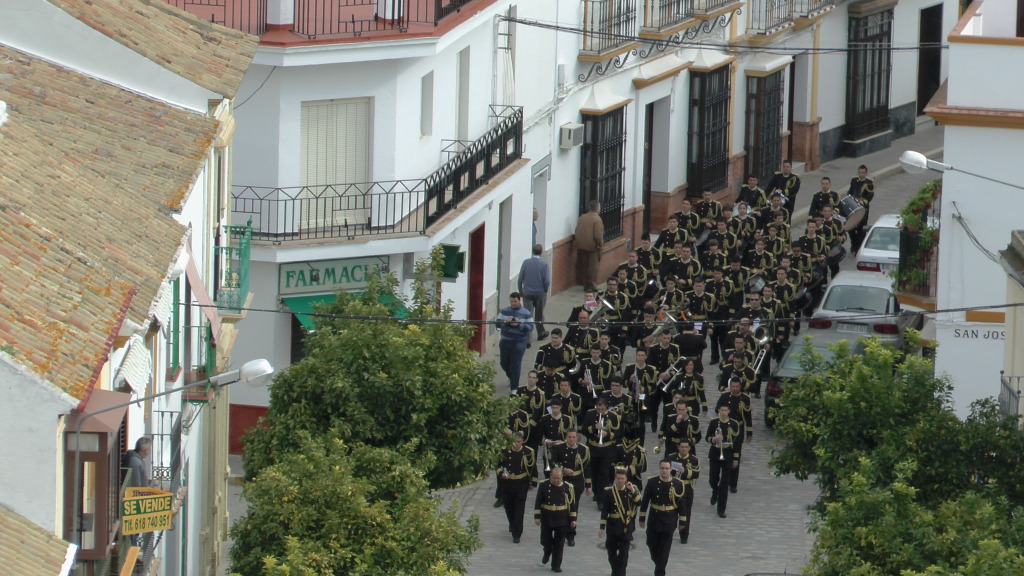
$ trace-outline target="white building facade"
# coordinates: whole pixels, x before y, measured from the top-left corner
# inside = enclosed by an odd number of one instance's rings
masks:
[[[466,271],[442,288],[460,318],[492,317],[513,289],[519,264],[530,255],[532,210],[539,210],[537,239],[552,263],[554,292],[578,284],[573,230],[590,200],[601,200],[606,234],[600,275],[607,276],[646,230],[656,234],[686,197],[699,197],[704,188],[729,204],[748,172],[766,178],[787,158],[812,169],[836,156],[869,154],[914,131],[916,118],[946,73],[941,50],[891,50],[941,40],[956,20],[956,7],[928,0],[839,2],[793,1],[558,0],[547,2],[465,0],[442,2],[442,14],[432,14],[434,2],[378,3],[375,10],[308,18],[317,2],[269,0],[259,49],[239,91],[233,222],[254,221],[253,280],[255,308],[299,312],[339,288],[359,290],[359,282],[331,282],[375,262],[408,281],[412,262],[438,244],[453,245],[466,254]],[[301,357],[302,322],[288,314],[249,314],[238,343],[239,354],[267,357],[284,367]],[[265,412],[266,393],[234,394],[232,437]],[[428,186],[456,172],[463,194],[444,184],[443,206]],[[501,169],[466,174],[486,156]],[[481,332],[472,347],[482,351],[494,337]],[[803,195],[812,194],[817,183],[804,183]],[[492,153],[469,157],[490,144]]]
[[[943,173],[943,185],[936,307],[941,311],[936,317],[937,349],[936,371],[950,375],[954,383],[954,399],[958,413],[966,415],[971,401],[999,394],[1000,371],[1009,367],[1008,375],[1019,375],[1019,351],[1007,347],[1006,309],[999,307],[1014,295],[1007,290],[1006,275],[995,252],[1006,245],[1011,232],[1021,226],[1015,209],[1024,185],[1015,164],[1015,153],[1024,143],[1024,105],[1012,94],[1024,86],[1024,71],[1013,63],[1024,62],[1024,36],[1017,3],[1003,0],[988,0],[971,4],[949,36],[949,81],[928,106],[927,113],[946,126],[944,161],[954,168]]]

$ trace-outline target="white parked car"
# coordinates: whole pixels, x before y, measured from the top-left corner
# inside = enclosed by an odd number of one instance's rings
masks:
[[[862,246],[857,255],[856,269],[862,271],[888,273],[897,269],[899,261],[900,239],[900,230],[897,226],[901,217],[897,214],[887,214],[880,217],[868,231]]]
[[[813,329],[828,329],[852,335],[868,336],[877,335],[881,341],[898,346],[902,344],[904,329],[909,328],[920,329],[923,322],[922,310],[914,308],[902,308],[893,292],[892,277],[872,272],[856,271],[842,271],[829,284],[819,306],[815,310],[808,326]]]

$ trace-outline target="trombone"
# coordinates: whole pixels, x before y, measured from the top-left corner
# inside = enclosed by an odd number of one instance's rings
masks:
[[[758,327],[753,336],[756,341],[756,345],[759,351],[754,363],[754,371],[755,375],[759,372],[762,364],[768,352],[765,347],[770,341],[770,337],[766,328],[764,327]]]
[[[687,357],[681,355],[668,369],[666,372],[672,375],[662,388],[662,394],[668,394],[670,388],[680,373],[682,373],[683,367],[688,360]]]

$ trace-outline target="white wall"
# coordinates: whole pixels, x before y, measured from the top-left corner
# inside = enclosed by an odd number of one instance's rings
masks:
[[[0,438],[6,439],[0,450],[0,502],[45,529],[62,536],[56,524],[60,513],[58,506],[59,487],[63,479],[63,469],[57,466],[62,461],[59,447],[63,444],[58,437],[59,417],[79,404],[74,399],[11,363],[10,357],[0,352]]]
[[[997,37],[1012,38],[1016,37],[1017,3],[1007,0],[985,0],[979,11],[981,27],[980,33],[987,37]]]
[[[821,118],[820,133],[845,125],[846,121],[847,63],[847,52],[820,53],[819,60],[819,68],[818,113]],[[847,47],[848,29],[848,18],[847,3],[838,6],[821,21],[821,48],[843,48]]]

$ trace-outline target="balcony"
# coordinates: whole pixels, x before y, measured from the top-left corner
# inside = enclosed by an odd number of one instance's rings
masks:
[[[252,235],[252,218],[243,226],[227,226],[226,246],[219,246],[215,248],[217,260],[218,275],[219,279],[216,292],[216,302],[218,309],[240,311],[249,295],[250,289],[249,273],[250,263],[250,247]]]
[[[799,18],[812,18],[828,11],[834,8],[836,4],[836,0],[791,0],[793,16]]]
[[[232,193],[234,218],[248,218],[253,222],[252,239],[277,243],[299,241],[425,234],[429,227],[454,210],[474,192],[522,157],[523,112],[521,107],[492,107],[497,122],[489,131],[449,159],[436,171],[424,179],[368,182],[284,188],[235,186]]]
[[[637,15],[636,0],[584,0],[582,45],[579,56],[579,60],[594,62],[603,61],[628,51],[638,44],[635,40],[637,34],[636,25]]]
[[[900,255],[896,280],[896,291],[933,301],[936,295],[938,251],[938,230],[913,231],[903,227],[900,232]]]
[[[739,0],[693,0],[693,13],[696,18],[707,17],[714,15],[728,6],[735,4],[740,5]]]
[[[1024,382],[1024,376],[1007,376],[1000,370],[1000,392],[998,398],[1001,414],[1008,416],[1016,416],[1020,414],[1020,409],[1021,387]]]
[[[661,38],[669,36],[676,32],[684,24],[693,20],[693,0],[645,0],[644,7],[643,23],[641,27],[640,36],[656,38]]]
[[[791,0],[756,0],[748,5],[749,14],[748,27],[748,32],[766,35],[770,35],[794,25],[791,9]]]
[[[285,26],[298,37],[294,39],[313,39],[356,38],[366,34],[374,36],[411,32],[429,33],[445,19],[461,11],[464,6],[474,3],[482,4],[485,0],[294,0],[292,24]],[[164,0],[167,4],[189,12],[200,18],[254,35],[267,34],[268,0]]]

